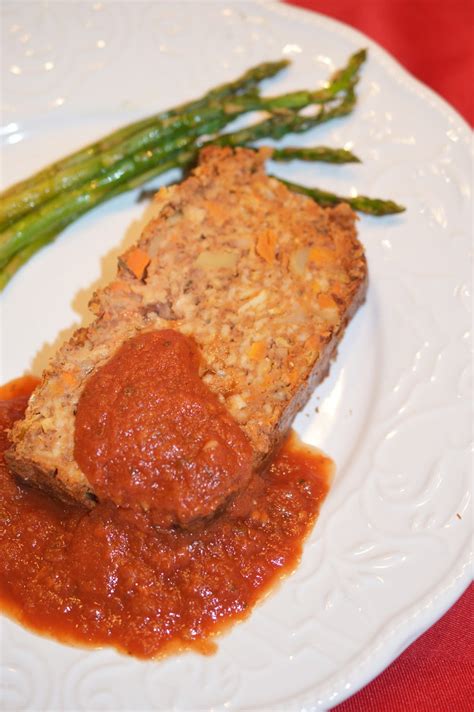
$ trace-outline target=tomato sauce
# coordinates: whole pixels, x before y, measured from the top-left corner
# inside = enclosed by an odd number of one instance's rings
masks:
[[[244,433],[199,376],[200,355],[195,342],[177,331],[167,329],[140,334],[127,340],[113,357],[89,378],[79,400],[75,422],[75,458],[101,502],[107,500],[122,507],[140,508],[147,511],[155,524],[165,527],[175,524],[186,526],[198,519],[211,516],[226,503],[230,496],[245,487],[252,473],[253,457],[252,448]]]
[[[253,474],[243,491],[222,511],[210,520],[200,520],[187,528],[157,529],[141,509],[117,507],[110,502],[102,502],[90,510],[77,505],[63,503],[14,479],[0,458],[0,602],[2,609],[25,626],[64,642],[89,646],[113,646],[119,651],[142,658],[150,658],[190,648],[205,653],[214,651],[213,636],[249,614],[254,604],[275,583],[295,567],[301,554],[303,540],[311,529],[327,491],[332,467],[329,459],[297,444],[293,435],[264,472]],[[19,380],[0,394],[0,441],[2,452],[9,446],[6,430],[23,413],[35,381]]]

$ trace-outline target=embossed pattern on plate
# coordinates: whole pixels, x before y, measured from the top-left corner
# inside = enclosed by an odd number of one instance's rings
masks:
[[[450,107],[407,74],[386,53],[362,35],[329,19],[269,2],[126,3],[122,2],[4,2],[2,9],[3,179],[5,185],[117,125],[200,94],[207,88],[235,76],[253,63],[286,55],[294,61],[291,69],[266,85],[271,92],[318,85],[357,48],[368,45],[370,57],[359,88],[359,106],[352,116],[297,138],[300,144],[347,145],[364,159],[362,166],[276,166],[287,178],[349,193],[354,191],[394,198],[408,206],[405,215],[379,220],[363,217],[358,227],[369,257],[370,285],[367,302],[349,328],[330,375],[295,422],[300,434],[336,459],[337,477],[297,571],[243,623],[219,641],[219,652],[210,659],[191,654],[157,663],[132,661],[109,650],[83,651],[37,637],[5,618],[1,622],[1,705],[7,710],[286,710],[328,709],[366,683],[451,605],[470,580],[471,503],[470,462],[470,307],[471,131]],[[110,276],[120,239],[133,240],[142,209],[129,194],[95,211],[65,232],[53,246],[36,255],[1,296],[2,381],[43,366],[51,350],[84,315],[88,292]]]

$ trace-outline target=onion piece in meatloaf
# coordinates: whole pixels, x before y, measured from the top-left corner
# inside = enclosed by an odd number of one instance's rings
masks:
[[[74,459],[75,410],[89,377],[112,357],[126,340],[140,332],[172,328],[194,338],[201,352],[200,376],[241,427],[253,447],[255,466],[259,466],[280,442],[298,410],[304,405],[315,386],[324,378],[346,325],[366,295],[367,269],[363,249],[355,234],[355,213],[345,204],[324,210],[307,197],[291,192],[277,180],[267,176],[264,169],[265,151],[211,147],[202,150],[198,167],[179,185],[160,189],[155,198],[156,217],[146,226],[137,244],[120,257],[116,279],[91,297],[90,308],[97,318],[90,326],[77,330],[52,359],[30,401],[25,417],[13,426],[7,460],[11,470],[28,482],[92,506],[96,498],[92,487]]]

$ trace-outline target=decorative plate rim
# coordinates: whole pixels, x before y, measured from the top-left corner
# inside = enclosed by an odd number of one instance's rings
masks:
[[[332,706],[339,704],[353,695],[374,679],[399,657],[403,651],[443,616],[467,589],[472,580],[473,551],[471,545],[466,545],[458,557],[449,580],[444,577],[430,593],[423,596],[397,616],[394,623],[385,631],[376,635],[369,647],[365,649],[361,659],[351,665],[346,666],[344,675],[334,675],[324,686],[325,691],[334,690],[330,696]],[[337,34],[365,43],[398,82],[422,99],[465,133],[464,140],[470,147],[470,153],[474,156],[474,148],[470,140],[471,130],[464,118],[446,100],[404,68],[402,64],[379,44],[360,31],[345,23],[318,12],[272,0],[254,0],[258,4],[280,14],[302,18],[319,26],[328,24]],[[303,712],[326,708],[329,700],[324,693],[315,701],[313,696],[306,694],[291,698],[292,707]],[[410,620],[414,626],[409,627]],[[414,631],[415,619],[417,624]]]
[[[387,619],[382,629],[354,654],[353,661],[344,663],[342,673],[334,672],[322,682],[314,682],[304,691],[279,700],[272,710],[283,709],[287,712],[294,710],[309,712],[328,708],[342,702],[368,683],[400,655],[407,646],[423,633],[445,613],[469,585],[472,577],[471,573],[472,557],[471,547],[468,542],[463,548],[459,547],[457,556],[453,558],[449,572],[442,575],[428,593],[420,596],[405,606],[402,611]],[[271,0],[247,0],[249,5],[264,8],[267,12],[305,22],[368,47],[380,66],[402,87],[418,97],[435,110],[459,131],[461,140],[470,146],[470,153],[473,154],[471,129],[463,117],[440,96],[412,75],[391,55],[378,44],[363,33],[346,24],[322,14]]]

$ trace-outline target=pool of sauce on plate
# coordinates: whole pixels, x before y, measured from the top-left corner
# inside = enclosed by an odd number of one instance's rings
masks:
[[[332,461],[300,444],[293,434],[265,470],[252,476],[244,490],[221,513],[186,528],[158,529],[137,509],[123,509],[106,502],[89,509],[76,504],[66,504],[16,480],[0,460],[0,605],[4,612],[32,630],[67,643],[88,646],[112,646],[122,652],[145,659],[189,649],[211,654],[215,649],[214,636],[236,622],[247,617],[257,601],[286,574],[295,569],[301,554],[303,541],[312,528],[330,483]],[[23,413],[37,380],[27,376],[0,388],[0,442],[2,453],[9,446],[7,430]]]

